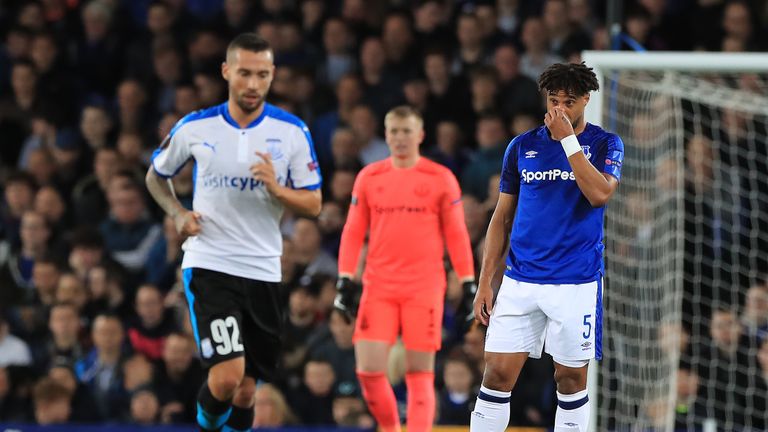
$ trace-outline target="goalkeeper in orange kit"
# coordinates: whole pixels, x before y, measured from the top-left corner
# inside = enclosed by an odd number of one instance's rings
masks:
[[[347,221],[343,231],[339,256],[339,283],[335,306],[350,317],[357,315],[354,338],[358,377],[368,406],[382,429],[387,432],[400,430],[400,423],[394,394],[385,374],[390,348],[400,333],[406,349],[407,425],[409,432],[431,431],[435,411],[434,370],[435,353],[441,346],[441,329],[446,282],[443,258],[446,245],[454,268],[466,291],[460,313],[470,319],[475,288],[472,252],[465,223],[459,185],[450,170],[419,155],[419,146],[424,138],[423,121],[419,113],[403,105],[392,110],[385,116],[385,131],[391,157],[367,166],[357,175]],[[356,312],[357,284],[353,279],[366,233],[369,237],[362,296]]]

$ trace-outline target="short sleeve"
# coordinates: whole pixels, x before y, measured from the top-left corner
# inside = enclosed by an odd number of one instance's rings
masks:
[[[293,189],[299,189],[316,190],[322,186],[322,178],[318,161],[311,136],[309,130],[305,124],[300,123],[294,137],[295,141],[294,149],[289,164],[289,174]]]
[[[518,171],[519,137],[515,137],[510,143],[505,152],[502,167],[499,190],[503,193],[515,195],[519,194],[520,184],[520,177]]]
[[[169,134],[163,141],[159,148],[154,151],[152,157],[152,164],[155,172],[160,176],[164,178],[169,178],[174,176],[180,171],[191,156],[190,147],[190,143],[184,138],[185,136],[181,127],[185,122],[186,118],[182,118],[174,127]]]
[[[604,163],[604,173],[609,174],[619,180],[621,179],[621,168],[623,163],[624,153],[624,146],[621,138],[614,134],[612,134],[608,142],[606,156]]]

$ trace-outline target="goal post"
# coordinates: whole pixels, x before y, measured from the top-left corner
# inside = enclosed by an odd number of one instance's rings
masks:
[[[714,424],[727,430],[745,428],[768,429],[768,412],[765,405],[765,385],[768,380],[768,364],[761,366],[757,353],[763,341],[752,328],[748,292],[762,286],[768,266],[768,152],[768,55],[759,53],[625,52],[585,51],[581,57],[597,74],[601,90],[593,93],[584,113],[586,120],[618,134],[626,144],[621,184],[606,213],[606,266],[604,298],[604,361],[590,365],[590,399],[595,402],[590,430],[692,430]],[[730,325],[731,333],[711,332],[713,321],[716,326]],[[757,325],[768,333],[768,321]]]

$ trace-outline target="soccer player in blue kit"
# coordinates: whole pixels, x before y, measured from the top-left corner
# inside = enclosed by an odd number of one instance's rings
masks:
[[[602,240],[604,207],[618,186],[623,158],[623,143],[619,137],[585,121],[584,112],[592,91],[598,90],[598,81],[592,69],[583,64],[555,64],[547,68],[539,78],[539,89],[546,95],[547,107],[544,125],[517,136],[509,144],[503,160],[499,198],[488,228],[478,288],[474,304],[474,316],[483,324],[488,326],[485,345],[485,370],[482,384],[471,419],[471,432],[504,431],[509,421],[511,391],[527,358],[538,358],[544,348],[554,359],[558,403],[554,432],[587,432],[590,415],[590,406],[587,391],[587,369],[590,358],[601,359],[603,248]],[[495,302],[493,288],[501,282]]]
[[[256,380],[271,380],[275,371],[280,353],[283,316],[280,291],[282,240],[279,223],[285,207],[300,215],[317,216],[321,207],[321,177],[310,134],[305,124],[293,115],[265,102],[275,71],[273,51],[266,41],[254,33],[242,33],[229,44],[221,71],[229,90],[228,102],[188,114],[178,122],[153,156],[146,180],[148,190],[165,212],[173,218],[179,233],[188,237],[183,246],[185,252],[182,264],[184,288],[189,305],[191,324],[207,377],[200,390],[197,401],[197,422],[200,430],[231,432],[250,431],[254,415]],[[194,161],[193,211],[184,209],[165,180],[176,174],[190,160]]]

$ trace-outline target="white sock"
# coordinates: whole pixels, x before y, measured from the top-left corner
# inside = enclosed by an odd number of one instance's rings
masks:
[[[507,427],[509,422],[510,412],[509,404],[511,392],[506,392],[494,390],[481,386],[474,410],[471,414],[470,425],[470,432],[503,432]]]
[[[556,412],[554,432],[587,432],[590,416],[590,407],[587,388],[574,394],[563,394],[557,391],[558,405]]]

